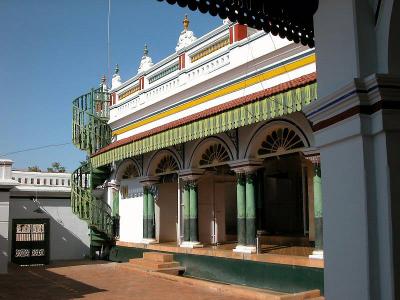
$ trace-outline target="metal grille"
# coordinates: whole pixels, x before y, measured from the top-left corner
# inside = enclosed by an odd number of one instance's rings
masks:
[[[49,219],[14,219],[13,222],[12,238],[13,236],[12,245],[12,262],[21,265],[39,265],[48,264],[49,260]]]

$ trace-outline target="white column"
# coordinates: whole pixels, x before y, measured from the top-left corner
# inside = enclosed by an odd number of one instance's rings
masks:
[[[7,269],[10,254],[8,253],[10,248],[11,238],[9,239],[8,235],[9,229],[9,212],[10,190],[19,183],[11,179],[12,173],[11,169],[13,161],[9,160],[3,159],[0,162],[0,273],[7,273],[8,267]]]
[[[366,75],[386,69],[382,61],[378,64],[376,40],[380,39],[375,30],[380,28],[378,23],[374,29],[374,7],[370,7],[367,1],[322,1],[315,17],[318,80],[318,101],[309,107],[306,113],[316,131],[315,137],[317,146],[321,148],[321,160],[324,166],[322,170],[324,201],[324,244],[325,266],[325,293],[328,298],[395,299],[395,286],[399,286],[395,253],[397,248],[396,219],[393,214],[398,185],[391,184],[397,176],[392,168],[399,165],[398,156],[392,154],[396,146],[395,139],[399,137],[400,128],[395,121],[400,115],[398,108],[400,82],[398,78],[388,75]]]
[[[389,59],[387,54],[391,51],[389,43],[389,27],[392,22],[390,11],[394,1],[332,0],[319,1],[319,7],[314,19],[316,39],[318,85],[318,99],[305,110],[308,119],[312,122],[315,135],[316,146],[320,148],[322,169],[322,181],[324,216],[324,227],[323,231],[325,268],[324,275],[325,293],[326,299],[398,299],[400,295],[400,262],[397,254],[400,252],[400,209],[399,205],[400,189],[399,181],[400,154],[400,78],[394,74],[374,75],[374,73],[389,73]],[[374,16],[378,16],[377,23]],[[397,37],[396,44],[400,43]]]

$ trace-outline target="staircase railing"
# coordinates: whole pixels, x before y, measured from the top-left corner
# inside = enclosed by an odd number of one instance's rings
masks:
[[[73,101],[73,113],[72,136],[72,140],[75,146],[80,149],[86,151],[89,155],[106,146],[111,142],[111,130],[107,123],[109,119],[109,115],[110,95],[101,88],[95,90],[93,89],[89,92],[77,98]]]
[[[72,141],[76,147],[84,151],[89,155],[106,146],[111,142],[111,130],[107,123],[109,119],[109,113],[110,95],[102,88],[97,89],[93,89],[88,93],[76,98],[73,103]],[[93,190],[97,187],[94,178],[99,177],[94,172],[89,160],[72,173],[71,188],[71,206],[74,213],[80,218],[87,221],[90,228],[105,234],[108,238],[112,238],[113,232],[113,220],[110,206],[101,199],[97,199],[94,195]]]

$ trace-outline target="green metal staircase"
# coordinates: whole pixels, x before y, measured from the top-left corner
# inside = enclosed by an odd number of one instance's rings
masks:
[[[90,229],[91,245],[91,255],[93,259],[97,250],[103,251],[113,240],[113,220],[111,207],[102,199],[102,195],[105,191],[102,185],[109,175],[110,171],[108,166],[95,169],[90,165],[90,159],[80,165],[81,166],[72,173],[71,184],[71,206],[73,211],[78,217],[87,222]],[[98,150],[108,145],[111,141],[111,130],[107,123],[109,119],[109,114],[110,96],[105,88],[101,87],[97,89],[93,89],[88,93],[76,98],[73,103],[72,141],[77,148],[86,152],[89,156]]]

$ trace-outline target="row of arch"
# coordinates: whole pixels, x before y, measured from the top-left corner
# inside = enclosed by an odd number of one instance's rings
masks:
[[[269,122],[259,127],[252,136],[244,152],[244,157],[253,158],[262,158],[272,156],[281,155],[287,153],[300,151],[311,146],[309,137],[305,134],[303,130],[294,123],[286,120],[280,120]],[[177,152],[167,148],[155,152],[150,159],[146,170],[142,170],[142,168],[137,160],[133,158],[124,160],[118,167],[116,174],[116,180],[133,178],[148,175],[164,175],[174,173],[184,168],[183,158],[178,155]],[[211,136],[198,141],[191,154],[189,160],[189,166],[193,168],[205,168],[215,166],[223,165],[230,161],[236,160],[235,153],[237,149],[218,136]]]

